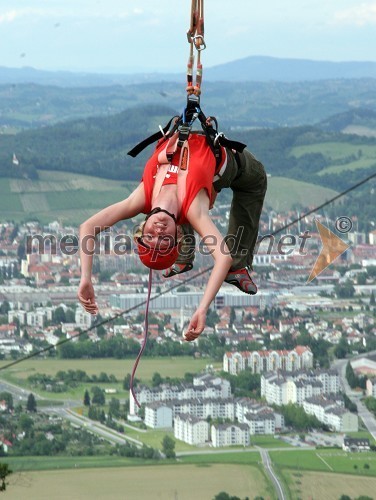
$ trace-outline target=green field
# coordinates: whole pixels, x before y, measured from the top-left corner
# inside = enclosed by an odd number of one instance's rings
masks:
[[[357,498],[363,495],[371,498],[375,498],[376,484],[376,478],[357,476],[352,476],[340,474],[312,472],[288,471],[284,470],[284,477],[287,483],[291,499],[314,500],[337,500],[344,494],[350,496],[350,498]]]
[[[100,209],[127,197],[137,184],[133,182],[115,181],[84,175],[63,172],[39,171],[39,180],[35,181],[24,179],[1,179],[0,198],[0,209],[3,219],[20,221],[25,220],[38,219],[42,222],[47,222],[57,219],[65,223],[78,224]]]
[[[298,158],[307,154],[321,154],[330,161],[336,161],[341,160],[344,164],[329,166],[319,172],[319,175],[328,174],[337,174],[347,170],[355,170],[363,168],[369,168],[376,165],[376,146],[372,145],[361,145],[339,142],[324,142],[310,145],[295,146],[290,152],[290,155]]]
[[[30,390],[34,389],[27,381],[28,376],[38,373],[43,373],[47,375],[56,375],[57,371],[82,370],[89,375],[98,375],[102,372],[114,375],[120,382],[116,384],[111,383],[99,384],[102,388],[117,388],[116,397],[128,397],[128,392],[124,392],[122,388],[122,382],[125,376],[132,371],[134,358],[121,360],[112,359],[78,360],[69,360],[49,359],[41,360],[35,359],[27,360],[10,368],[0,372],[0,377]],[[186,372],[198,373],[205,369],[207,365],[212,365],[216,369],[220,369],[222,364],[209,358],[195,359],[191,357],[166,357],[148,358],[144,357],[140,363],[137,372],[137,377],[145,383],[150,383],[154,373],[158,372],[164,377],[175,377],[182,378]],[[64,393],[58,393],[36,390],[38,394],[49,399],[75,399],[82,400],[85,389],[90,388],[92,384],[81,384],[80,386]],[[0,361],[0,368],[8,363],[5,361]]]
[[[201,466],[197,465],[172,465],[137,467],[94,469],[81,469],[79,459],[77,459],[77,468],[70,470],[31,472],[24,471],[14,474],[11,478],[6,494],[7,499],[50,500],[65,500],[69,498],[84,500],[118,500],[148,500],[152,499],[209,500],[221,491],[226,491],[233,495],[243,498],[252,492],[252,496],[262,496],[266,498],[275,498],[269,484],[264,475],[258,468],[247,465],[226,465],[222,464]]]
[[[279,177],[270,177],[268,180],[268,188],[266,196],[266,205],[277,211],[283,211],[291,209],[292,205],[299,204],[304,207],[316,206],[335,196],[337,192],[331,189],[308,183],[291,179]]]
[[[271,451],[270,456],[274,464],[279,468],[283,469],[287,468],[301,471],[305,471],[309,470],[314,471],[333,472],[340,473],[353,474],[365,476],[376,476],[376,453],[369,452],[365,453],[348,453],[344,452],[339,449],[318,449],[316,450],[301,450],[285,452],[283,451]],[[370,468],[365,468],[366,463]]]
[[[116,181],[72,173],[39,170],[39,180],[35,181],[24,179],[1,179],[0,198],[0,210],[3,220],[11,220],[20,221],[38,219],[42,222],[49,222],[53,220],[58,220],[64,223],[77,225],[93,214],[106,206],[119,201],[127,197],[137,184],[133,182]],[[304,206],[319,204],[335,195],[335,191],[320,186],[281,177],[270,177],[266,201],[267,205],[277,211],[290,209],[294,203],[299,203]]]

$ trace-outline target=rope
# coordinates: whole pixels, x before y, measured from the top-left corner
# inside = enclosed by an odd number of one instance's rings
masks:
[[[51,345],[45,348],[41,349],[21,358],[12,361],[0,367],[0,371],[2,371],[39,355],[50,351],[72,340],[93,330],[98,327],[109,323],[137,309],[142,306],[147,305],[149,300],[151,302],[173,290],[211,271],[214,265],[212,265],[179,282],[165,290],[154,295],[146,300],[142,301],[135,305],[114,315],[111,317],[101,321],[82,331],[74,337],[61,340],[55,345]],[[375,172],[337,195],[311,210],[305,213],[291,222],[272,232],[270,236],[274,236],[318,210],[321,209],[337,200],[376,177],[376,172]]]
[[[138,401],[134,391],[134,378],[138,365],[146,346],[148,337],[148,331],[149,319],[148,321],[149,311],[150,300],[152,285],[152,269],[149,269],[149,273],[148,292],[146,301],[145,316],[144,329],[144,333],[143,342],[140,350],[134,364],[131,376],[130,387],[131,392],[135,402],[140,409],[142,407]]]
[[[187,32],[187,38],[190,45],[190,50],[187,68],[187,88],[186,88],[188,95],[194,94],[198,96],[201,94],[201,90],[203,69],[201,61],[201,53],[206,47],[204,36],[204,0],[192,0],[191,11],[191,20],[190,27]],[[193,71],[195,58],[194,53],[195,48],[197,52],[196,83],[193,83]]]

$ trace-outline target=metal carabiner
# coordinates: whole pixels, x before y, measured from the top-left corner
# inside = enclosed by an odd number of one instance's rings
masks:
[[[216,146],[218,142],[221,137],[225,137],[225,134],[222,132],[219,133],[218,132],[214,140],[214,146]]]
[[[197,35],[191,38],[197,50],[198,51],[200,52],[206,49],[206,44],[203,36],[201,35]],[[196,43],[196,40],[200,40],[201,41],[200,43]]]

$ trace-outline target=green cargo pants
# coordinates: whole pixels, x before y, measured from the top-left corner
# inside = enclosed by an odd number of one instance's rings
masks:
[[[216,175],[213,180],[213,187],[218,193],[224,188],[230,187],[233,192],[233,197],[231,207],[226,241],[233,258],[232,271],[248,266],[252,268],[253,253],[257,240],[260,217],[267,188],[267,177],[263,165],[247,149],[240,153],[235,153],[227,148],[227,165],[221,176]],[[192,227],[186,224],[182,226],[184,234],[181,250],[176,262],[181,264],[194,263],[195,239]]]

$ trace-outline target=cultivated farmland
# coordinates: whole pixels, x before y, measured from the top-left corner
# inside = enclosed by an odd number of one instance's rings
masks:
[[[77,458],[77,466],[75,470],[53,471],[23,472],[15,474],[11,481],[6,494],[8,500],[27,498],[31,500],[66,500],[66,498],[74,498],[82,500],[146,500],[154,499],[207,500],[212,498],[221,491],[226,491],[242,498],[260,496],[267,498],[274,498],[271,494],[265,477],[258,468],[245,465],[174,465],[94,469],[79,469],[79,458]]]

